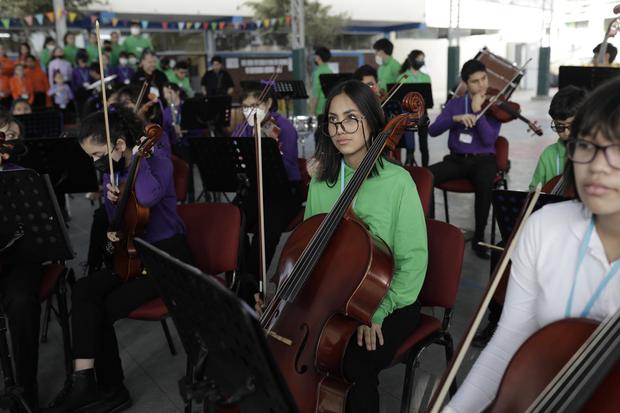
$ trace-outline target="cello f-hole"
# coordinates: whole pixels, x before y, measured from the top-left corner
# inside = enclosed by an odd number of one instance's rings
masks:
[[[308,369],[307,365],[303,364],[301,361],[301,356],[305,348],[309,333],[309,329],[308,325],[304,323],[300,328],[301,331],[303,331],[303,337],[300,343],[300,345],[296,355],[295,356],[295,371],[299,374],[305,374]]]

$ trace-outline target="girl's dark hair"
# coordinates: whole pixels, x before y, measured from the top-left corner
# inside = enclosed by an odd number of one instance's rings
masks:
[[[605,138],[618,143],[620,142],[620,78],[616,78],[606,82],[598,87],[588,95],[579,108],[572,123],[569,139],[575,139],[588,136],[593,137],[600,133]],[[565,169],[565,178],[576,189],[576,185],[572,161],[568,158]]]
[[[369,87],[360,81],[356,80],[349,80],[339,84],[334,87],[327,98],[325,108],[323,115],[323,121],[317,136],[318,137],[316,146],[315,157],[319,165],[319,169],[317,179],[321,181],[327,181],[328,185],[333,185],[337,182],[342,155],[333,144],[330,137],[324,132],[327,128],[330,107],[333,99],[340,94],[345,94],[357,105],[359,110],[365,118],[369,130],[364,130],[365,135],[368,139],[366,144],[369,148],[376,135],[381,132],[385,124],[384,113],[376,97]],[[377,174],[376,167],[372,172],[373,176]]]
[[[139,117],[130,110],[122,106],[111,105],[108,115],[109,119],[110,137],[113,145],[118,138],[123,138],[128,147],[133,147],[143,134],[143,124]],[[82,122],[78,137],[80,144],[90,138],[97,144],[106,144],[106,139],[104,113],[99,111],[88,115]]]
[[[24,127],[22,123],[13,116],[10,112],[6,111],[0,111],[0,128],[3,128],[12,123],[14,123],[18,126],[20,134],[20,139],[24,139]]]
[[[404,73],[412,67],[412,62],[416,60],[420,56],[425,54],[420,50],[416,49],[412,51],[411,51],[401,66],[400,71],[400,73]]]
[[[260,82],[248,82],[244,83],[241,95],[240,101],[243,102],[246,98],[251,97],[258,99],[263,91],[265,87],[266,83]],[[265,101],[270,98],[272,102],[269,108],[269,111],[273,112],[277,111],[278,106],[278,102],[274,91],[273,86],[270,86],[265,97]]]

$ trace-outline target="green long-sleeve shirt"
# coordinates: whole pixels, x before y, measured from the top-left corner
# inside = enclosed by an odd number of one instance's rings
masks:
[[[320,81],[320,74],[331,74],[332,70],[327,63],[322,63],[316,67],[312,75],[312,94],[315,98],[317,102],[315,112],[316,115],[320,115],[323,114],[325,108],[326,98],[325,94],[323,92]]]
[[[132,35],[127,37],[124,41],[122,45],[123,49],[128,53],[133,53],[140,60],[142,53],[145,49],[153,49],[153,46],[151,40],[141,35],[137,36]]]
[[[539,183],[543,185],[555,177],[563,173],[566,159],[566,145],[559,140],[557,142],[548,146],[542,153],[539,159],[530,184],[528,189],[533,190]]]
[[[397,79],[398,79],[401,66],[399,62],[390,55],[386,60],[378,69],[378,83],[381,90],[387,91],[387,85],[390,84],[396,83]]]
[[[395,310],[416,302],[426,274],[428,257],[426,228],[424,214],[416,187],[407,170],[384,159],[382,168],[377,162],[378,175],[370,177],[362,185],[355,200],[353,211],[369,228],[371,233],[385,241],[393,253],[395,268],[389,291],[372,317],[372,322],[381,324],[385,318]],[[310,184],[304,219],[322,213],[328,213],[336,202],[341,192],[340,178],[332,187],[324,181],[319,181],[313,178]],[[349,181],[355,171],[351,168],[345,165],[345,186]],[[343,259],[355,259],[355,257],[343,257]]]
[[[415,73],[411,70],[407,70],[406,72],[399,75],[395,83],[400,82],[400,79],[406,74],[409,76],[402,82],[406,84],[427,83],[431,83],[431,79],[429,75],[425,73],[420,71],[416,71]]]

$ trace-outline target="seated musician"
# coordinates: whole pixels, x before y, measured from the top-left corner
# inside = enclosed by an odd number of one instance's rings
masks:
[[[485,114],[476,121],[476,117],[482,111],[488,85],[488,80],[485,65],[476,59],[465,62],[461,70],[461,78],[467,89],[465,96],[452,98],[435,121],[427,129],[431,137],[436,137],[449,130],[448,145],[450,153],[443,161],[430,166],[435,185],[454,179],[466,178],[471,181],[475,189],[475,233],[471,248],[479,257],[488,259],[488,254],[485,248],[478,245],[478,242],[483,241],[491,202],[492,187],[497,171],[496,166],[495,145],[501,126],[497,120]]]
[[[482,411],[494,398],[504,371],[513,355],[523,342],[540,328],[560,319],[575,317],[584,317],[600,321],[616,313],[620,307],[620,93],[620,80],[614,80],[597,89],[583,102],[573,121],[567,146],[568,160],[564,177],[574,183],[580,199],[546,206],[531,216],[524,228],[512,259],[512,268],[504,308],[497,331],[444,412],[474,413]]]
[[[118,275],[107,268],[77,281],[72,290],[72,323],[74,370],[48,411],[56,413],[77,411],[104,412],[125,410],[131,403],[130,395],[123,383],[123,371],[114,330],[114,322],[124,317],[141,305],[160,296],[152,277],[140,275],[123,283]],[[176,198],[170,156],[156,146],[151,157],[141,160],[135,183],[135,194],[140,205],[150,208],[150,216],[144,233],[139,235],[152,244],[185,262],[192,262],[190,251],[186,242],[184,224],[176,212]],[[113,147],[112,154],[108,155],[103,112],[97,112],[85,119],[81,126],[79,140],[83,150],[94,159],[96,167],[104,171],[104,181],[108,184],[105,204],[108,220],[113,221],[120,195],[118,187],[111,185],[108,169],[108,156],[112,158],[117,182],[126,182],[135,147],[143,135],[143,122],[132,112],[120,106],[109,112],[110,136]],[[117,239],[116,233],[107,233],[111,241]]]
[[[356,336],[351,339],[344,358],[343,369],[346,378],[354,384],[348,395],[346,412],[351,413],[379,413],[378,373],[390,364],[398,347],[416,328],[419,317],[420,306],[417,299],[425,278],[427,263],[427,236],[424,216],[416,187],[407,171],[383,156],[378,161],[371,175],[362,185],[353,204],[353,212],[367,225],[372,233],[386,242],[392,251],[395,262],[395,270],[389,291],[373,316],[371,325],[360,325]],[[324,115],[326,120],[316,148],[316,172],[311,181],[305,213],[305,218],[330,211],[367,152],[374,138],[382,129],[385,122],[383,112],[375,96],[367,86],[355,79],[336,86],[327,99]]]
[[[564,167],[566,159],[566,143],[570,136],[571,124],[578,109],[581,104],[586,97],[586,90],[571,85],[561,89],[553,96],[548,113],[552,119],[552,128],[558,135],[558,141],[545,148],[539,159],[531,181],[529,187],[530,190],[534,190],[539,183],[543,185],[564,172]]]
[[[301,177],[298,160],[297,132],[289,120],[277,112],[277,102],[273,89],[269,87],[266,98],[262,102],[258,101],[264,88],[262,83],[254,83],[246,86],[242,92],[241,101],[245,121],[238,125],[232,133],[233,137],[249,137],[254,136],[254,113],[258,117],[263,137],[271,137],[277,141],[282,155],[282,159],[290,186],[281,193],[274,193],[266,194],[264,201],[265,219],[264,223],[265,233],[265,247],[266,267],[268,268],[282,234],[286,229],[293,218],[299,211],[303,200],[301,184]],[[237,199],[245,213],[246,227],[249,232],[255,232],[257,225],[257,196],[255,192],[251,192]],[[248,281],[257,280],[259,273],[259,250],[258,237],[253,237],[246,260],[245,272],[251,275]],[[253,294],[240,292],[241,296],[249,302],[253,302]],[[257,284],[250,289],[257,289]]]
[[[12,228],[2,227],[2,239],[0,239],[0,292],[2,309],[8,317],[12,341],[13,358],[16,370],[16,380],[19,386],[23,388],[25,400],[32,409],[38,409],[37,371],[40,317],[40,303],[39,292],[42,272],[40,263],[28,256],[22,255],[18,243],[3,250],[17,228]],[[6,140],[14,142],[22,138],[22,125],[7,112],[0,112],[0,132],[5,134]],[[1,153],[0,158],[0,171],[5,171],[21,169],[16,163],[15,154]],[[17,242],[29,242],[25,239]]]
[[[353,78],[360,81],[370,87],[374,94],[379,98],[381,94],[378,84],[377,70],[369,65],[365,64],[357,68],[353,74]]]

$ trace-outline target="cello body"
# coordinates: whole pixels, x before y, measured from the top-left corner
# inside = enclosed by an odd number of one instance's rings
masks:
[[[526,411],[554,378],[592,334],[599,324],[595,321],[581,318],[559,320],[544,327],[527,339],[515,354],[506,369],[494,402],[487,408],[486,413],[520,413]],[[618,386],[620,382],[620,362],[616,364],[593,395],[580,411],[587,413],[609,413],[620,412],[620,392]]]
[[[302,413],[331,413],[344,412],[349,384],[343,376],[342,362],[349,340],[361,323],[370,324],[372,316],[387,292],[391,281],[394,265],[390,250],[383,241],[373,237],[362,223],[351,217],[345,217],[340,223],[302,291],[293,302],[281,301],[277,303],[279,315],[268,329],[274,333],[293,342],[289,345],[268,334],[267,339],[270,347],[286,381]],[[287,241],[279,263],[280,284],[288,275],[326,215],[320,214],[310,218],[298,226]]]

